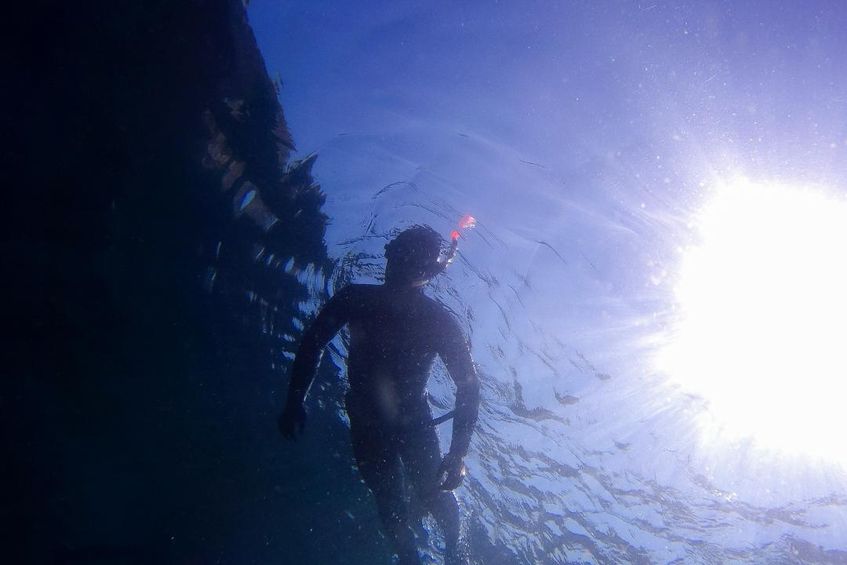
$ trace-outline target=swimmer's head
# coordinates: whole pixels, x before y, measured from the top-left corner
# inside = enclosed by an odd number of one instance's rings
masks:
[[[445,264],[439,261],[443,241],[440,235],[434,230],[427,226],[416,225],[403,231],[385,246],[385,256],[387,260],[386,273],[386,284],[401,286],[421,286],[443,270]]]

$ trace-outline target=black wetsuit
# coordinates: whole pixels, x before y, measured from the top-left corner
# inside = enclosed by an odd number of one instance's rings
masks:
[[[427,510],[431,511],[444,530],[449,552],[455,552],[459,527],[458,507],[452,494],[439,489],[438,471],[441,460],[439,445],[426,396],[425,388],[435,356],[441,357],[457,387],[451,454],[462,457],[466,454],[478,412],[479,386],[467,343],[455,318],[444,306],[424,295],[420,288],[368,285],[351,285],[340,291],[328,302],[304,336],[293,365],[288,402],[301,404],[314,376],[323,348],[343,326],[348,325],[350,333],[348,364],[349,391],[346,398],[354,452],[360,472],[376,499],[381,518],[401,558],[401,563],[418,563],[413,536],[409,527],[403,492],[404,475]]]

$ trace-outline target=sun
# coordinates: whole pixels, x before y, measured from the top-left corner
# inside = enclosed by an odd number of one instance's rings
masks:
[[[695,220],[699,242],[683,252],[675,290],[676,320],[671,338],[658,357],[659,367],[686,390],[707,400],[708,419],[721,435],[752,439],[760,447],[847,462],[847,332],[847,201],[815,189],[737,179],[716,189]]]

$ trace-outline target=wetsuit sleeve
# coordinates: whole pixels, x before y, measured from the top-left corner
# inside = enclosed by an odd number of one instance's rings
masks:
[[[445,330],[439,353],[450,375],[457,387],[456,396],[456,403],[450,453],[462,457],[466,455],[475,424],[478,416],[480,389],[477,373],[470,354],[469,345],[455,319],[451,315],[446,315],[447,320],[443,326]]]
[[[346,287],[330,299],[304,334],[292,365],[287,402],[288,407],[301,406],[317,371],[324,348],[340,329],[349,321],[351,303],[352,287]]]

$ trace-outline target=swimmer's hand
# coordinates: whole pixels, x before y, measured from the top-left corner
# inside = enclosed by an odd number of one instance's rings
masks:
[[[451,491],[457,488],[461,483],[466,473],[463,457],[449,452],[444,458],[438,472],[438,478],[441,490]]]
[[[305,426],[306,418],[306,412],[302,403],[297,403],[293,405],[286,405],[285,409],[278,420],[278,428],[283,437],[287,439],[296,441],[298,435],[302,435]]]

